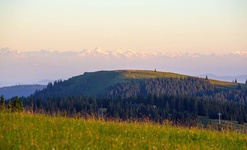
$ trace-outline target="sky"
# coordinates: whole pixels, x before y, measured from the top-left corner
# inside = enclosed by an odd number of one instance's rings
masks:
[[[164,52],[171,51],[189,52],[210,53],[214,52],[221,53],[226,53],[238,50],[246,50],[247,46],[247,0],[145,0],[91,0],[87,1],[83,0],[17,0],[0,0],[0,18],[1,22],[0,27],[0,48],[9,47],[16,50],[23,51],[31,51],[43,49],[50,49],[64,51],[78,51],[85,49],[99,47],[109,50],[115,50],[121,48],[137,51],[139,50]]]
[[[223,76],[247,75],[247,0],[123,0],[40,0],[0,0],[0,87],[9,85],[38,83],[45,80],[67,79],[73,76],[81,74],[88,71],[125,69],[156,69],[160,71],[167,71],[192,75],[209,74],[207,73]]]

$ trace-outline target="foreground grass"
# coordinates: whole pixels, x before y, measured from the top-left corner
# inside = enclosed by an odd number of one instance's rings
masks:
[[[18,113],[0,113],[0,149],[78,149],[239,149],[247,149],[247,135],[229,131],[217,131],[194,128],[175,127],[168,125],[160,125],[149,123],[141,123],[109,122],[91,119],[87,120],[83,119],[77,119],[61,117],[54,117],[34,114]]]

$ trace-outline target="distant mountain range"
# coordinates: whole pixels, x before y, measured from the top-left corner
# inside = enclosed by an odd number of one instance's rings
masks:
[[[198,75],[198,77],[200,77],[205,78],[206,76],[210,79],[213,79],[218,80],[230,82],[235,81],[235,79],[236,79],[238,83],[245,83],[247,79],[247,75],[233,76],[217,76],[213,74],[206,74],[202,75]]]
[[[213,56],[218,55],[213,53],[211,54],[189,53],[187,52],[163,52],[143,51],[137,51],[121,49],[113,50],[115,51],[101,49],[100,47],[95,47],[97,48],[85,49],[80,51],[74,52],[76,51],[68,51],[50,50],[45,50],[43,49],[38,51],[24,52],[13,50],[10,48],[0,48],[0,54],[5,56],[10,55],[23,55],[27,56],[46,55],[61,55],[63,54],[68,55],[87,56],[99,56],[114,57],[119,58],[123,57],[127,58],[134,57],[142,57],[146,58],[155,57],[180,57],[187,56],[193,58],[193,57],[208,56]],[[247,51],[234,51],[226,55],[233,55],[247,57]]]
[[[45,88],[47,86],[45,85],[40,85],[37,84],[33,85],[20,85],[5,87],[0,88],[0,95],[4,95],[5,99],[9,99],[15,96],[22,97],[22,96],[25,97],[29,96],[35,92],[37,90],[41,90]]]

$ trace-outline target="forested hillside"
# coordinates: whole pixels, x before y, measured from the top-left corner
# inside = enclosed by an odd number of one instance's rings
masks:
[[[247,101],[247,84],[241,84],[228,82],[224,82],[213,80],[193,77],[171,73],[151,71],[127,70],[121,71],[102,71],[90,73],[86,73],[82,75],[71,78],[65,81],[55,81],[53,84],[49,83],[46,89],[36,92],[32,97],[38,97],[42,98],[53,97],[76,96],[83,96],[113,98],[119,98],[123,99],[132,97],[133,98],[140,96],[146,97],[149,95],[154,95],[158,97],[167,96],[171,96],[196,97],[211,100],[213,100],[243,102]]]
[[[219,111],[222,115],[222,119],[226,120],[237,121],[242,124],[243,122],[247,123],[247,105],[244,103],[225,101],[210,100],[204,99],[183,97],[165,96],[159,97],[152,95],[147,96],[149,97],[141,97],[124,99],[118,98],[114,99],[110,98],[104,98],[76,97],[50,97],[46,99],[36,98],[29,98],[22,101],[25,107],[31,108],[35,112],[39,112],[39,110],[45,111],[50,114],[59,111],[69,116],[71,115],[80,114],[85,117],[89,115],[105,117],[106,118],[119,118],[125,120],[137,118],[141,118],[142,119],[147,118],[154,121],[161,122],[167,119],[175,122],[179,122],[185,124],[196,124],[199,120],[199,116],[207,116],[211,119],[217,119]]]
[[[47,88],[36,93],[26,99],[21,100],[26,108],[30,108],[34,111],[44,110],[51,114],[57,111],[66,112],[67,115],[79,113],[83,115],[97,115],[108,118],[114,117],[123,119],[146,118],[156,121],[161,122],[166,119],[192,124],[198,122],[199,116],[206,116],[212,119],[218,119],[217,113],[222,112],[222,119],[236,121],[239,123],[247,122],[247,86],[242,84],[212,80],[205,78],[199,78],[176,74],[152,71],[128,71],[103,71],[92,73],[86,73],[83,75],[75,77],[65,81],[58,81],[48,84]]]
[[[172,78],[166,78],[148,79],[118,83],[113,86],[109,87],[106,91],[106,96],[115,98],[119,97],[123,98],[136,97],[139,95],[146,97],[149,95],[154,95],[158,97],[168,96],[181,97],[195,97],[210,100],[230,101],[241,102],[247,102],[247,93],[246,86],[242,84],[243,90],[240,84],[235,87],[227,88],[227,85],[224,89],[215,85],[211,84],[209,80],[191,77],[186,77],[184,78],[178,78],[180,79]]]

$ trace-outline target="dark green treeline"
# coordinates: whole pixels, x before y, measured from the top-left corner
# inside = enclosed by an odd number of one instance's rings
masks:
[[[118,98],[114,99],[108,98],[102,98],[78,97],[73,96],[71,97],[51,97],[44,100],[40,98],[36,99],[31,98],[23,99],[24,106],[30,108],[34,111],[42,109],[49,113],[58,112],[56,111],[64,112],[68,115],[71,115],[79,113],[84,114],[91,114],[108,118],[119,118],[124,120],[138,118],[147,118],[154,121],[159,122],[168,119],[174,121],[178,121],[182,123],[192,123],[197,121],[199,116],[208,116],[212,119],[218,119],[217,113],[222,112],[222,119],[227,120],[234,120],[241,124],[247,121],[247,105],[243,103],[225,101],[205,100],[197,98],[193,98],[179,97],[168,96],[158,97],[154,95],[150,95],[147,97],[137,96],[137,98],[132,98],[124,99]]]

